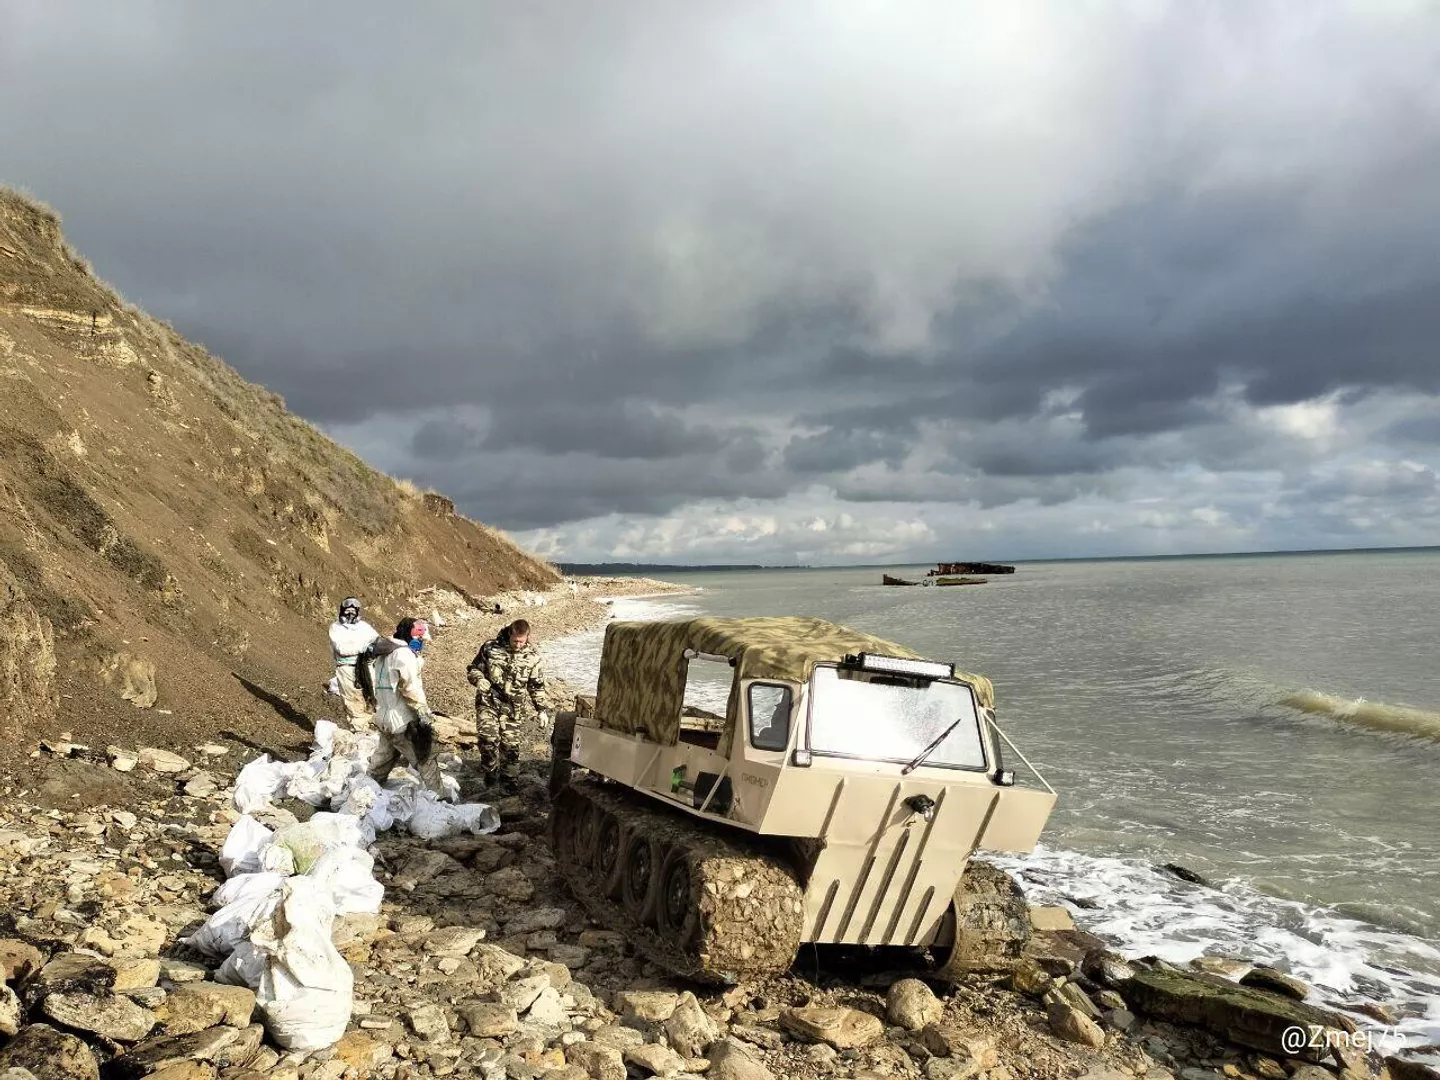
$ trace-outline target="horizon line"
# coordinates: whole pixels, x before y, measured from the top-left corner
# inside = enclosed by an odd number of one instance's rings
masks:
[[[1005,565],[1084,561],[1128,561],[1174,559],[1223,558],[1264,556],[1416,552],[1440,550],[1440,545],[1401,545],[1340,548],[1313,548],[1147,554],[1030,557],[1026,558],[944,559],[940,562],[990,562]],[[689,570],[759,569],[766,570],[876,568],[924,565],[928,560],[905,560],[869,563],[790,563],[786,564],[698,562],[694,563],[624,560],[559,560],[552,560],[557,567],[626,567]]]

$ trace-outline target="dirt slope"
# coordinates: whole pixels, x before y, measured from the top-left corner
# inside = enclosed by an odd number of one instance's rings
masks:
[[[66,245],[53,212],[0,188],[0,756],[30,752],[36,737],[67,729],[80,741],[187,745],[216,732],[272,737],[299,720],[292,705],[314,713],[328,661],[324,630],[341,596],[363,596],[370,621],[383,630],[403,613],[404,598],[429,585],[445,585],[472,596],[552,584],[558,574],[495,531],[454,513],[450,501],[395,483],[284,409],[284,402],[114,294]]]

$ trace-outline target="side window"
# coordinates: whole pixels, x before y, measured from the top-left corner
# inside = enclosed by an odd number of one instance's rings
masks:
[[[761,683],[751,683],[748,693],[748,701],[751,744],[759,750],[784,751],[789,744],[791,719],[791,689],[784,685]]]

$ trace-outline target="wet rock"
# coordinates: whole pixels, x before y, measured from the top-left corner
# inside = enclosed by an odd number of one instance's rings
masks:
[[[1130,1030],[1135,1022],[1135,1016],[1126,1008],[1113,1008],[1106,1011],[1103,1015],[1103,1019],[1106,1024],[1118,1031],[1125,1032]]]
[[[470,1035],[480,1038],[500,1038],[514,1033],[519,1027],[518,1017],[515,1009],[504,1004],[485,1002],[468,1002],[457,1006],[456,1011]]]
[[[27,943],[11,939],[0,939],[0,983],[17,983],[29,977],[44,966],[44,958],[38,949]]]
[[[1220,957],[1201,956],[1190,960],[1190,966],[1199,971],[1237,980],[1244,976],[1252,968],[1249,963],[1238,960]]]
[[[1068,1041],[1096,1048],[1103,1047],[1105,1040],[1104,1032],[1096,1022],[1056,993],[1052,992],[1045,997],[1047,1016],[1051,1030],[1058,1036]]]
[[[252,1024],[242,1028],[237,1038],[218,1052],[213,1063],[219,1068],[247,1066],[253,1064],[262,1047],[266,1029],[260,1024]]]
[[[668,1020],[674,1012],[679,1002],[679,995],[673,992],[663,991],[626,990],[617,992],[613,999],[613,1007],[615,1012],[623,1017],[634,1017],[650,1023],[659,1023]]]
[[[46,1024],[32,1024],[22,1028],[17,1036],[0,1048],[0,1071],[12,1068],[28,1070],[38,1080],[99,1080],[99,1069],[97,1061],[88,1046],[77,1037],[60,1032]]]
[[[1213,884],[1197,872],[1192,871],[1185,867],[1174,863],[1162,864],[1162,868],[1181,880],[1209,888],[1216,888]]]
[[[917,979],[903,979],[891,985],[887,994],[886,1013],[892,1023],[911,1031],[916,1031],[939,1019],[943,1012],[943,1006],[928,985]]]
[[[730,1039],[717,1043],[710,1049],[710,1067],[706,1074],[709,1080],[775,1080],[773,1073],[740,1045]]]
[[[664,1077],[685,1070],[685,1059],[668,1047],[652,1043],[637,1046],[625,1051],[623,1058],[625,1062],[641,1070],[644,1074]]]
[[[624,1059],[620,1051],[614,1048],[586,1041],[572,1045],[566,1051],[566,1060],[582,1068],[591,1080],[626,1080],[627,1073]]]
[[[1106,949],[1088,951],[1080,965],[1080,973],[1093,982],[1104,987],[1117,988],[1135,974],[1135,967],[1118,954]]]
[[[1402,1058],[1392,1055],[1384,1058],[1384,1064],[1388,1069],[1392,1080],[1440,1080],[1440,1071],[1417,1061]]]
[[[825,1042],[840,1050],[851,1049],[869,1045],[883,1036],[884,1026],[880,1019],[870,1014],[848,1008],[803,1007],[784,1010],[780,1018],[781,1026],[804,1041]]]
[[[1278,1058],[1299,1057],[1317,1061],[1326,1057],[1323,1048],[1306,1047],[1299,1054],[1289,1053],[1282,1042],[1283,1031],[1292,1026],[1348,1029],[1348,1022],[1336,1014],[1268,992],[1239,985],[1219,977],[1197,972],[1160,969],[1138,972],[1120,988],[1133,1009],[1172,1022],[1197,1025],[1238,1044]]]
[[[1371,1002],[1362,1002],[1355,1005],[1355,1009],[1361,1013],[1387,1026],[1395,1026],[1399,1021],[1397,1014],[1388,1007],[1382,1004]]]
[[[189,1062],[214,1062],[229,1047],[241,1038],[241,1030],[230,1027],[216,1027],[198,1033],[152,1039],[133,1048],[113,1063],[115,1074],[123,1080],[137,1080],[164,1067]]]
[[[1240,985],[1264,990],[1283,995],[1298,1001],[1304,1001],[1312,989],[1304,981],[1267,966],[1256,966],[1239,979]]]
[[[156,1025],[156,1017],[154,1013],[124,997],[107,994],[100,995],[80,992],[47,993],[41,1004],[41,1010],[47,1017],[68,1028],[96,1034],[117,1042],[132,1043],[145,1038]]]
[[[79,953],[61,953],[50,960],[25,986],[25,990],[34,1000],[48,993],[65,992],[103,994],[113,987],[116,977],[115,969],[100,958]]]

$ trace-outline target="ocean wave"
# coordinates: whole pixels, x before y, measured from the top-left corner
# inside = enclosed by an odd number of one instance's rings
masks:
[[[1314,986],[1314,1000],[1350,1010],[1363,1000],[1396,1009],[1401,1017],[1396,1033],[1410,1047],[1440,1042],[1440,947],[1425,939],[1384,929],[1325,909],[1264,894],[1237,880],[1216,889],[1184,881],[1141,860],[1080,853],[1040,846],[1028,857],[983,856],[1015,874],[1032,904],[1059,905],[1070,910],[1078,926],[1111,942],[1129,957],[1153,955],[1181,965],[1198,956],[1217,956],[1280,966]],[[1376,1022],[1356,1013],[1357,1022],[1374,1029]]]
[[[1359,699],[1350,699],[1317,691],[1305,690],[1286,694],[1278,699],[1277,704],[1309,714],[1323,716],[1378,731],[1394,733],[1440,741],[1440,712]]]

